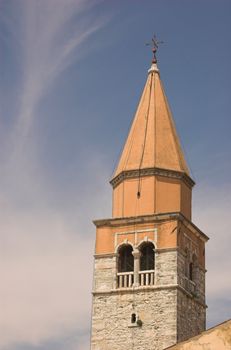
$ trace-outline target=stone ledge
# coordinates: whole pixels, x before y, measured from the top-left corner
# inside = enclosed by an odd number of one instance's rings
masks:
[[[94,254],[94,258],[96,259],[105,258],[111,258],[116,257],[119,255],[116,253],[103,253],[105,254],[101,253],[103,254]]]
[[[123,293],[140,292],[158,290],[170,289],[174,289],[178,288],[178,285],[174,284],[169,284],[167,285],[162,285],[156,286],[158,285],[148,286],[142,286],[125,288],[121,288],[113,289],[106,291],[98,291],[100,292],[94,291],[92,293],[93,295],[100,294],[104,295],[105,294],[111,294],[109,295]]]
[[[105,254],[101,253],[103,254],[95,254],[94,257],[95,259],[106,258],[111,258],[116,257],[119,255],[116,253],[103,253]],[[173,248],[161,248],[155,249],[155,252],[159,254],[162,253],[176,251],[180,250],[179,249],[179,247]]]
[[[206,308],[207,308],[207,305],[199,300],[189,292],[181,286],[177,284],[170,284],[166,285],[162,285],[156,286],[158,285],[150,286],[142,286],[136,287],[112,289],[107,291],[92,291],[93,296],[98,295],[104,295],[123,294],[130,294],[134,292],[141,292],[139,293],[145,292],[149,292],[167,290],[174,289],[179,290],[192,299],[200,305]]]
[[[175,247],[171,248],[159,248],[155,249],[155,252],[159,254],[161,253],[170,252],[175,252],[179,251],[179,247]]]

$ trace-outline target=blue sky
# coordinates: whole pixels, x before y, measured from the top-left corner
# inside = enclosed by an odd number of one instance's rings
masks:
[[[111,216],[111,189],[108,183],[123,144],[144,84],[151,59],[150,48],[145,46],[155,32],[164,43],[158,53],[158,66],[192,174],[197,183],[194,190],[193,205],[193,221],[211,238],[207,247],[207,283],[208,327],[231,317],[230,271],[231,267],[230,248],[231,240],[229,220],[231,205],[231,154],[230,119],[231,81],[230,60],[231,4],[229,0],[120,0],[116,1],[84,0],[0,0],[0,159],[1,163],[0,182],[0,272],[2,281],[0,289],[0,350],[11,350],[72,350],[89,350],[92,270],[94,243],[94,229],[91,219]]]

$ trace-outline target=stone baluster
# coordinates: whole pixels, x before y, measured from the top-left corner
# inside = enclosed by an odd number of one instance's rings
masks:
[[[133,283],[134,287],[140,286],[139,285],[139,277],[140,261],[140,256],[141,254],[139,250],[137,249],[135,249],[132,253],[134,257],[134,285]]]

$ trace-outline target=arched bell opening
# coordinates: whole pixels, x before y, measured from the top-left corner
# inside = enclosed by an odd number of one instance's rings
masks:
[[[133,247],[129,244],[125,244],[121,246],[120,246],[118,250],[118,254],[117,275],[117,287],[120,288],[127,288],[132,287],[132,286],[134,282],[134,264]]]
[[[155,247],[153,243],[151,242],[143,242],[139,248],[140,254],[140,265],[139,278],[139,282],[140,286],[147,286],[154,285],[155,279]]]
[[[140,249],[139,249],[141,254],[140,259],[140,271],[150,270],[154,270],[155,268],[155,254],[154,250],[155,248],[153,243],[151,242],[146,242],[141,245]]]
[[[126,244],[121,246],[118,251],[118,272],[129,272],[134,270],[134,258],[132,252],[133,252],[133,248],[130,244]]]

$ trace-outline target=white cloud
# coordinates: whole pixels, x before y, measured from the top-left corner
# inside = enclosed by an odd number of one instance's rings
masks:
[[[76,340],[77,344],[87,343],[89,335],[91,307],[91,293],[93,270],[94,237],[95,233],[94,227],[90,220],[89,216],[97,215],[97,208],[103,197],[102,181],[96,181],[93,185],[88,184],[88,194],[82,198],[76,209],[77,220],[71,215],[54,210],[46,206],[42,209],[41,202],[38,203],[38,207],[31,207],[20,208],[11,203],[1,206],[0,217],[0,226],[1,230],[0,239],[0,273],[1,277],[0,294],[0,307],[1,311],[0,324],[1,333],[0,342],[0,349],[19,343],[37,345],[55,339],[65,338],[69,333],[80,334]],[[109,200],[101,205],[100,211],[105,213]],[[85,211],[86,215],[81,221],[77,219]],[[94,192],[94,197],[90,194]]]
[[[224,320],[226,318],[231,316],[224,315],[224,307],[220,308],[225,303],[227,312],[231,305],[231,285],[230,281],[231,261],[230,250],[231,242],[231,238],[229,225],[229,221],[231,209],[231,188],[230,184],[224,184],[218,183],[217,186],[210,186],[207,184],[201,184],[195,191],[195,199],[193,208],[195,221],[198,226],[204,233],[208,235],[210,239],[207,244],[206,249],[206,265],[207,271],[206,276],[207,282],[206,295],[209,302],[208,309],[208,320],[210,325]],[[228,307],[227,303],[228,299],[230,306]]]
[[[60,337],[71,330],[82,331],[89,326],[90,304],[91,296],[92,264],[93,238],[80,236],[75,232],[68,232],[68,224],[58,217],[50,215],[48,219],[41,215],[41,223],[36,216],[29,218],[14,214],[10,222],[6,222],[7,234],[1,240],[1,296],[0,300],[1,316],[0,327],[2,332],[0,342],[2,346],[12,342],[22,342],[35,344],[53,337]]]
[[[80,350],[89,348],[86,334],[90,326],[92,270],[94,241],[94,228],[89,219],[96,213],[102,194],[103,167],[97,162],[86,159],[86,167],[90,166],[95,175],[95,184],[77,183],[69,202],[73,202],[77,192],[85,189],[85,197],[75,202],[75,209],[68,213],[68,207],[65,212],[51,206],[49,199],[49,191],[43,170],[36,156],[35,144],[29,135],[33,134],[33,121],[38,117],[37,110],[44,96],[62,71],[72,62],[81,58],[85,51],[81,45],[106,22],[91,15],[91,2],[84,0],[48,0],[44,1],[24,0],[13,3],[11,18],[8,10],[6,18],[2,12],[0,19],[12,34],[11,39],[19,51],[17,64],[21,64],[22,78],[14,122],[5,138],[7,144],[1,145],[0,204],[0,273],[1,277],[0,292],[0,327],[1,331],[0,342],[0,350],[22,343],[36,345],[57,338],[65,338],[69,334],[79,334],[75,343],[84,347]],[[80,217],[86,207],[85,219]],[[100,207],[103,212],[106,207],[106,203]],[[91,191],[95,193],[92,199],[90,195]]]

